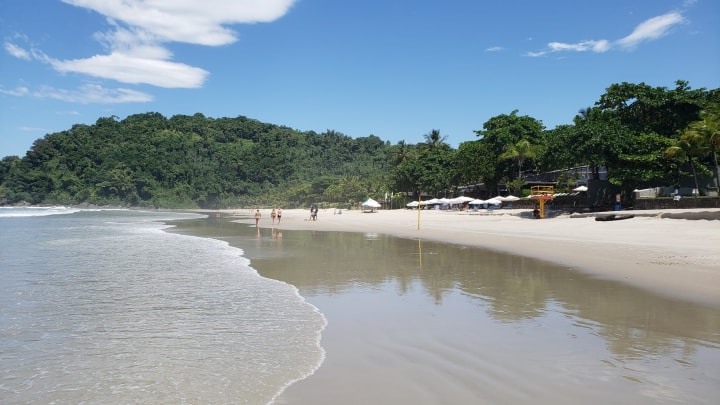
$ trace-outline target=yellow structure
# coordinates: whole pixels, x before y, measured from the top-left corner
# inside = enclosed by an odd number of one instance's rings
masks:
[[[545,202],[553,199],[554,195],[554,186],[542,186],[531,186],[531,191],[530,198],[538,201],[539,205],[539,214],[538,218],[544,218],[545,216],[544,210]]]

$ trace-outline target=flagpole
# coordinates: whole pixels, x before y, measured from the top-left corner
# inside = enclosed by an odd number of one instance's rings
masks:
[[[417,228],[418,232],[420,229],[420,213],[421,203],[420,205],[421,199],[421,192],[419,192],[418,195],[418,205],[417,209],[418,213]]]

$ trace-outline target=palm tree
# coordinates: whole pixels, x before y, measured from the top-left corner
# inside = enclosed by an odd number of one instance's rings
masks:
[[[713,104],[700,113],[701,120],[691,123],[685,131],[685,133],[692,133],[692,136],[698,136],[705,142],[713,158],[714,168],[715,187],[720,189],[720,166],[718,163],[718,152],[720,152],[720,104]]]
[[[691,168],[695,185],[695,189],[700,190],[695,167],[694,158],[699,157],[706,156],[709,150],[704,138],[698,132],[691,130],[685,130],[679,139],[676,140],[672,146],[668,147],[665,151],[665,156],[672,158],[686,159]]]
[[[522,178],[522,167],[525,160],[535,158],[537,154],[537,148],[527,140],[523,139],[514,144],[509,145],[504,152],[498,158],[505,160],[515,160],[518,167],[518,179]]]
[[[428,149],[446,148],[450,146],[445,142],[447,137],[440,134],[440,130],[434,129],[429,133],[424,135],[425,142],[424,142],[423,146]]]
[[[409,149],[407,145],[404,140],[401,140],[393,149],[392,157],[394,166],[396,166],[404,162],[408,157]]]

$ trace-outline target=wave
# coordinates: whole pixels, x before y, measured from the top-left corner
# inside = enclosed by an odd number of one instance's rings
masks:
[[[38,216],[61,215],[72,214],[80,211],[80,209],[61,206],[51,206],[49,207],[0,207],[0,218],[7,217],[31,217]]]

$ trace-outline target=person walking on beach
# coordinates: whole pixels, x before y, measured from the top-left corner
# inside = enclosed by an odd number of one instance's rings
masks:
[[[282,210],[283,209],[279,208],[277,210],[277,218],[278,222],[277,222],[279,226],[281,220],[282,214]]]
[[[259,209],[257,209],[255,215],[255,219],[256,227],[259,227],[259,221],[262,215]]]
[[[277,215],[276,210],[273,208],[271,212],[272,225],[276,224],[275,223],[275,219]]]

